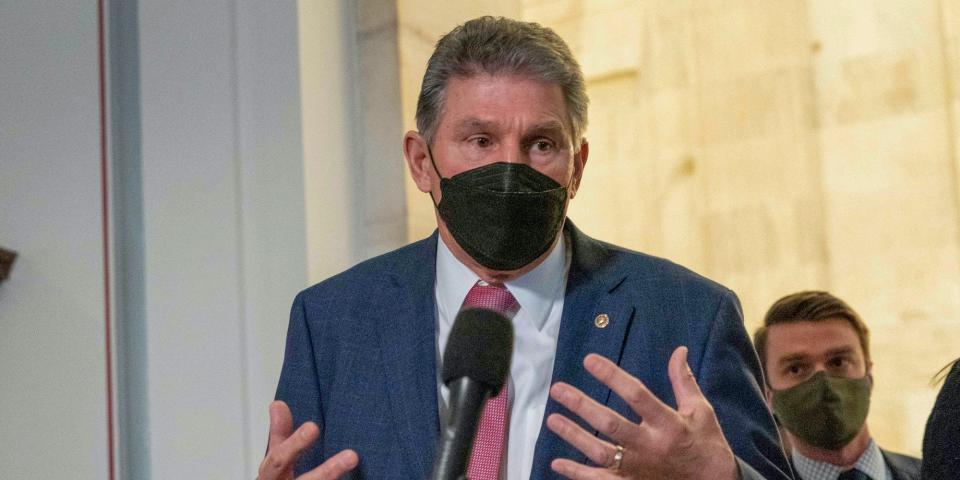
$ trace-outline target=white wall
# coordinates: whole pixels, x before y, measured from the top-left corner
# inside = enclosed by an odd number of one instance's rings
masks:
[[[402,244],[405,236],[395,10],[392,0],[312,0],[269,2],[250,0],[196,0],[180,2],[105,2],[111,227],[112,286],[115,293],[114,326],[117,478],[252,478],[266,446],[267,414],[281,366],[290,301],[299,290],[362,259]],[[102,479],[108,477],[105,314],[97,22],[97,1],[51,5],[41,2],[4,2],[0,7],[0,243],[21,253],[11,278],[0,289],[0,478],[55,478]],[[358,90],[378,92],[358,99]]]
[[[61,2],[0,2],[0,245],[21,253],[9,278],[0,289],[0,478],[54,478],[103,479],[108,477],[104,272],[101,195],[101,162],[97,18],[96,1]]]
[[[153,478],[241,478],[253,476],[266,442],[266,406],[272,398],[281,359],[289,305],[295,293],[306,286],[303,171],[300,126],[296,3],[290,2],[219,1],[141,2],[139,14],[144,246],[150,472]]]
[[[143,2],[138,16],[142,135],[145,319],[146,323],[150,470],[153,478],[236,478],[253,476],[266,445],[268,403],[273,397],[281,365],[290,301],[298,291],[365,258],[405,243],[405,217],[397,61],[393,1],[312,0],[273,2],[219,0],[177,3]],[[359,8],[379,8],[378,24],[387,37],[355,27]],[[387,65],[375,75],[363,75],[362,65]],[[363,101],[358,91],[377,91],[376,101]]]

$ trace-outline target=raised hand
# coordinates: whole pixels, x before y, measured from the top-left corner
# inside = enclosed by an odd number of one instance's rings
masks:
[[[679,347],[673,353],[667,367],[678,407],[677,411],[663,403],[641,382],[607,359],[595,354],[588,355],[584,360],[584,366],[590,373],[620,396],[642,420],[638,423],[631,422],[612,410],[598,403],[571,385],[559,382],[551,387],[550,396],[615,443],[602,440],[562,415],[553,413],[547,420],[548,428],[587,456],[597,467],[588,466],[566,459],[555,459],[550,466],[558,473],[572,479],[735,479],[738,475],[736,460],[721,430],[712,406],[703,395],[687,363],[687,347]]]
[[[293,432],[293,419],[289,408],[283,401],[274,401],[269,405],[270,425],[268,451],[259,468],[258,480],[294,480],[294,465],[301,452],[315,441],[319,435],[319,428],[314,422],[306,422]],[[359,461],[358,455],[352,450],[343,450],[316,468],[298,477],[297,480],[333,480],[354,469]]]

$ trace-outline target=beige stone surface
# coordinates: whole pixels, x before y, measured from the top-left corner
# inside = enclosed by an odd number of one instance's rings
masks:
[[[929,380],[944,363],[960,355],[960,150],[960,0],[538,0],[433,2],[404,0],[399,2],[403,115],[410,128],[424,64],[438,36],[464,20],[485,13],[509,15],[549,25],[569,42],[586,73],[591,100],[589,138],[591,154],[581,191],[571,205],[570,216],[584,231],[608,241],[669,258],[732,287],[743,301],[748,329],[758,326],[767,307],[780,296],[802,289],[828,289],[849,301],[872,327],[875,386],[869,425],[881,446],[918,455],[924,424],[936,392]],[[430,201],[408,184],[410,239],[427,235],[435,225]]]

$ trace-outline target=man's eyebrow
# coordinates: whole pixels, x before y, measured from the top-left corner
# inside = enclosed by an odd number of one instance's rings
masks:
[[[827,356],[843,355],[850,354],[854,353],[855,349],[849,346],[843,346],[845,347],[840,347],[833,349],[828,350],[825,354]]]
[[[460,133],[471,132],[479,130],[491,130],[495,127],[495,122],[473,117],[469,117],[459,122],[454,128],[456,132]]]
[[[796,353],[780,358],[777,363],[780,365],[782,365],[805,359],[808,357],[806,354],[800,353]]]
[[[822,355],[825,357],[830,357],[840,355],[849,355],[854,353],[855,349],[849,346],[845,346],[828,350]],[[785,365],[794,362],[808,359],[809,355],[802,353],[795,353],[781,358],[776,362],[780,365]]]
[[[567,142],[568,138],[567,131],[562,123],[556,120],[548,121],[533,125],[524,135],[524,142],[529,142],[535,140],[539,137],[549,137],[556,141],[564,143]]]
[[[560,122],[556,120],[552,120],[533,125],[528,131],[529,132],[528,136],[540,133],[564,134],[565,130],[564,125]]]
[[[553,136],[566,137],[566,130],[562,122],[552,119],[547,121],[532,125],[527,131],[523,137],[527,140],[531,140],[539,136]],[[454,130],[457,134],[462,135],[479,131],[495,131],[497,128],[497,122],[490,120],[486,120],[475,117],[467,117],[454,126]]]

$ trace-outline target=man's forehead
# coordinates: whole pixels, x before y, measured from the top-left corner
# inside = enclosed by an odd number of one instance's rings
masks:
[[[482,73],[474,75],[458,75],[450,78],[446,86],[438,123],[439,129],[451,132],[474,129],[493,129],[520,125],[524,131],[538,130],[559,132],[568,137],[572,136],[572,125],[561,86],[555,83],[541,81],[523,74],[490,74]]]
[[[767,330],[767,350],[770,357],[775,358],[796,355],[815,355],[847,349],[861,350],[857,333],[849,323],[842,319],[829,319],[831,320],[790,322],[771,325]]]
[[[543,81],[523,74],[490,74],[483,73],[474,75],[453,75],[447,82],[444,92],[443,104],[456,103],[461,106],[486,106],[504,104],[504,106],[524,106],[531,110],[550,111],[560,114],[566,114],[567,110],[562,87],[556,83]]]
[[[488,117],[469,116],[457,120],[450,127],[459,131],[490,130],[495,130],[503,127],[503,121],[495,116]],[[552,132],[561,133],[565,132],[564,124],[558,120],[554,119],[546,119],[546,120],[530,124],[526,129],[530,131]]]

